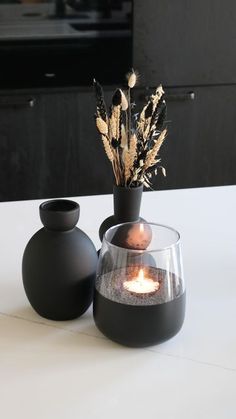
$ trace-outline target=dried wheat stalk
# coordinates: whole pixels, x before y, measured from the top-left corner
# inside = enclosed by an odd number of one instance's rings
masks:
[[[98,131],[101,135],[102,140],[106,155],[112,164],[116,185],[132,187],[142,184],[150,188],[152,175],[157,173],[157,168],[161,169],[165,176],[165,169],[158,165],[161,160],[157,157],[167,133],[166,129],[162,129],[165,121],[166,113],[166,105],[163,98],[164,92],[162,86],[158,86],[145,105],[139,115],[132,123],[132,111],[131,92],[137,82],[138,75],[133,69],[127,76],[127,93],[120,89],[116,89],[112,99],[109,115],[107,114],[105,102],[102,88],[98,82],[94,81],[96,100],[97,105],[96,114],[96,124]]]
[[[122,124],[121,127],[121,147],[124,148],[127,146],[127,135],[126,130],[124,124]]]
[[[137,138],[135,134],[133,134],[130,139],[130,147],[125,148],[123,156],[124,163],[124,167],[125,171],[124,173],[125,181],[126,186],[131,177],[134,166],[134,163],[136,159],[137,155]]]
[[[147,156],[144,163],[144,168],[145,170],[151,167],[157,163],[156,157],[162,145],[167,133],[167,129],[164,129],[159,136],[159,137],[156,141],[152,149],[148,151]]]
[[[102,140],[105,151],[108,158],[112,163],[114,160],[114,156],[113,151],[111,147],[110,143],[108,139],[105,135],[102,135]]]
[[[108,126],[106,122],[100,117],[100,116],[96,118],[96,125],[98,130],[100,134],[105,135],[109,134],[108,133]]]
[[[103,92],[103,90],[100,84],[94,79],[93,84],[94,82],[95,93],[97,104],[97,113],[106,123],[107,121],[107,114],[105,102]]]

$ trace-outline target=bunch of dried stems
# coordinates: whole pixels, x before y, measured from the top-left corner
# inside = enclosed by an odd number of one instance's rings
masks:
[[[97,105],[95,114],[96,126],[100,134],[106,154],[112,165],[115,178],[116,184],[120,186],[133,187],[143,185],[150,188],[151,184],[152,176],[157,174],[157,170],[160,169],[165,177],[166,174],[165,169],[160,164],[159,151],[166,137],[167,131],[164,127],[166,116],[166,104],[164,98],[164,92],[161,85],[157,87],[155,91],[150,97],[140,113],[133,115],[134,104],[131,99],[131,91],[137,83],[138,74],[133,70],[127,76],[127,91],[125,92],[119,88],[115,92],[112,98],[112,103],[108,111],[105,103],[103,90],[100,84],[94,79],[94,85]]]

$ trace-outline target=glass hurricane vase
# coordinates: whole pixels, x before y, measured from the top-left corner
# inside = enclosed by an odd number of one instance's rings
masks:
[[[134,347],[143,347],[160,343],[174,336],[181,328],[184,320],[185,310],[185,284],[184,284],[179,233],[172,228],[152,223],[136,222],[122,224],[111,227],[104,236],[98,264],[94,297],[94,319],[99,330],[110,339],[124,345]]]

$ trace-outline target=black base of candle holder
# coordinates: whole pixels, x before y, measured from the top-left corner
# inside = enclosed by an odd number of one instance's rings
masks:
[[[161,304],[149,305],[130,305],[116,302],[108,299],[103,296],[96,290],[95,290],[93,311],[94,309],[94,319],[97,327],[105,336],[116,342],[129,347],[144,347],[157,344],[169,339],[178,333],[182,326],[184,321],[186,296],[185,292],[180,296],[170,301]]]

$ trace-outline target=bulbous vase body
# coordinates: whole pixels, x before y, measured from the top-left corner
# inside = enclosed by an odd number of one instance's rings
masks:
[[[79,218],[79,205],[73,201],[65,200],[53,200],[41,204],[40,209],[40,216],[44,226],[29,241],[24,251],[22,267],[23,282],[26,294],[32,306],[38,314],[49,319],[56,320],[67,320],[76,318],[83,314],[88,308],[92,301],[97,262],[97,255],[96,250],[92,242],[84,232],[75,226]]]

